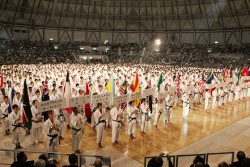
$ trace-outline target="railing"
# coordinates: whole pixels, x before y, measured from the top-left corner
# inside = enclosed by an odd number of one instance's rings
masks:
[[[193,159],[198,155],[204,159],[205,164],[209,164],[211,166],[217,166],[219,162],[225,161],[226,162],[230,164],[234,161],[234,152],[219,152],[217,153],[208,153],[196,154],[192,154],[174,155],[170,156],[172,162],[174,167],[188,167],[193,163]],[[151,159],[157,156],[153,156],[149,157],[149,156],[144,158],[144,167],[147,167],[147,165],[150,159]],[[166,159],[166,157],[162,157],[163,159],[163,167],[168,167],[169,165]],[[213,159],[212,156],[218,156],[215,158],[217,159],[212,161],[211,159]],[[220,155],[220,159],[219,157]]]
[[[29,160],[33,160],[36,161],[41,154],[43,154],[47,155],[49,159],[52,159],[57,160],[58,164],[58,166],[62,166],[67,165],[69,164],[68,160],[68,156],[72,153],[68,153],[48,152],[41,152],[35,151],[21,150],[1,149],[0,150],[0,166],[3,167],[7,166],[9,167],[15,160],[16,162],[16,156],[19,152],[24,151],[28,158],[28,162]],[[107,156],[93,155],[86,155],[80,154],[82,155],[77,155],[78,159],[78,161],[77,166],[84,167],[90,166],[94,164],[95,160],[98,159],[102,160],[103,164],[103,167],[111,167],[111,158]]]

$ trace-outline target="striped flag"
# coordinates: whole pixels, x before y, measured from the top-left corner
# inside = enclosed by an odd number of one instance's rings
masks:
[[[133,93],[134,92],[139,92],[140,91],[139,86],[139,82],[138,73],[136,73],[135,78],[132,83],[130,87]],[[136,102],[136,106],[139,107],[140,107],[140,99],[137,99]]]

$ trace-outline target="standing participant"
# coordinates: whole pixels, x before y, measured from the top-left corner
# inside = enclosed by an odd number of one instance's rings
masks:
[[[82,130],[84,123],[84,119],[83,115],[79,113],[79,111],[77,107],[74,107],[73,109],[73,113],[70,117],[70,121],[72,130],[72,151],[73,151],[78,154],[82,153],[81,152],[80,150],[81,142],[83,135],[82,136],[83,132]]]
[[[31,136],[33,144],[33,146],[36,142],[37,139],[39,143],[40,143],[44,142],[42,140],[42,130],[43,130],[42,126],[42,122],[43,118],[41,113],[38,112],[38,102],[39,101],[35,100],[31,103],[33,104],[31,108],[32,116],[32,123]]]
[[[19,108],[17,104],[15,104],[12,106],[13,112],[10,113],[9,117],[9,121],[11,125],[12,129],[13,137],[13,143],[16,145],[16,149],[20,149],[24,148],[20,145],[20,143],[23,137],[22,133],[24,128],[21,124],[22,124],[21,114],[20,113]]]
[[[144,133],[145,135],[146,130],[146,126],[148,119],[148,113],[150,112],[150,108],[148,103],[145,98],[143,100],[142,98],[141,110],[142,114],[141,123],[141,133]]]
[[[217,99],[218,93],[216,87],[214,87],[214,90],[212,92],[212,98],[213,96],[212,103],[212,109],[215,110],[217,105]]]
[[[106,124],[105,119],[105,112],[101,109],[103,109],[102,107],[102,103],[98,103],[97,106],[98,107],[95,112],[94,115],[96,122],[97,139],[97,144],[99,148],[102,148],[103,147],[102,144],[101,144],[104,138],[104,134],[105,122]]]
[[[44,123],[44,128],[45,132],[47,135],[46,146],[47,152],[58,152],[59,142],[59,136],[58,138],[59,129],[56,123],[53,118],[54,118],[54,116],[53,111],[48,111],[48,118]]]
[[[186,119],[189,113],[189,105],[190,107],[189,100],[189,95],[185,92],[187,91],[185,91],[182,97],[183,105],[183,119]]]
[[[208,112],[209,104],[209,100],[211,95],[210,94],[208,90],[209,89],[205,89],[205,96],[204,94],[205,98],[205,107],[204,108],[206,112]]]
[[[57,109],[56,116],[57,119],[60,132],[59,135],[60,139],[64,139],[64,132],[65,118],[64,114],[63,109],[60,108],[58,111]]]
[[[112,120],[112,143],[114,144],[118,144],[120,132],[121,122],[123,118],[123,114],[119,103],[117,103],[114,108],[112,108],[110,112]]]
[[[163,111],[163,100],[161,99],[162,100],[158,99],[158,101],[156,105],[156,109],[154,119],[154,124],[157,129],[158,127],[157,128],[158,122]]]
[[[4,96],[3,103],[1,104],[2,118],[1,118],[3,121],[3,130],[5,133],[5,135],[8,135],[10,132],[9,128],[9,124],[8,115],[9,115],[8,110],[9,105],[8,100],[8,96]]]
[[[173,107],[174,103],[172,94],[170,92],[169,97],[166,108],[166,116],[165,125],[169,123],[170,123],[171,112],[173,111]]]
[[[138,111],[138,110],[136,106],[134,101],[130,101],[129,103],[129,107],[127,111],[128,117],[129,117],[128,120],[128,134],[130,137],[130,139],[135,139],[135,138],[133,134],[135,133],[136,125],[136,119]]]

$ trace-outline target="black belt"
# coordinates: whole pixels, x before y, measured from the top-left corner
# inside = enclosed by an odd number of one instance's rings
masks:
[[[189,102],[183,102],[186,103],[186,108],[189,104]]]
[[[113,120],[115,122],[121,123],[123,121]]]
[[[129,117],[130,121],[129,119],[129,124],[132,120],[136,120],[137,119],[133,117]]]
[[[167,104],[168,108],[167,110],[169,110],[174,106],[168,106]]]
[[[49,146],[51,146],[54,139],[58,137],[58,134],[51,135],[47,134],[47,136],[51,137]]]
[[[36,123],[43,122],[41,121],[37,121],[33,120],[31,121]]]
[[[74,135],[75,135],[82,129],[80,128],[78,129],[74,128],[70,128],[75,131]]]
[[[159,120],[162,113],[161,111],[158,117],[158,121]]]
[[[14,125],[14,129],[11,131],[14,131],[18,128],[20,127],[24,129],[26,128],[21,125],[22,124],[16,125],[12,124],[13,127]]]
[[[96,126],[101,123],[106,123],[106,121],[104,120],[100,120],[102,121],[98,121],[98,124],[97,122]]]
[[[8,117],[8,114],[3,114],[2,120],[3,119],[4,119]]]

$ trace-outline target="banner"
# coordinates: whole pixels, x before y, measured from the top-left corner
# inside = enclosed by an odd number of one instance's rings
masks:
[[[142,97],[144,97],[144,98],[151,95],[154,95],[155,89],[153,88],[149,88],[151,89],[147,89],[143,90],[143,94]]]
[[[111,93],[108,93],[104,94],[92,95],[92,102],[93,104],[100,103],[106,103],[110,104],[111,100]]]
[[[123,94],[125,95],[117,96],[113,97],[113,104],[120,103],[120,104],[126,102],[128,102],[129,96],[128,94]]]
[[[130,94],[129,99],[129,101],[132,101],[137,99],[141,99],[142,95],[141,97],[141,92],[138,92]]]
[[[83,107],[83,104],[90,103],[91,103],[91,96],[89,95],[84,95],[86,96],[82,96],[74,97],[69,99],[69,106],[74,107],[78,106]]]
[[[61,99],[53,100],[39,102],[38,105],[38,110],[39,114],[41,112],[52,110],[54,109],[65,108],[66,106],[66,99],[64,98]]]
[[[168,94],[169,93],[165,91],[163,92],[159,92],[158,95],[157,99],[162,99],[166,98],[166,97]]]
[[[233,82],[233,78],[227,78],[226,80],[226,84],[227,83]]]
[[[243,76],[242,75],[241,80],[245,81],[250,80],[250,76]]]

